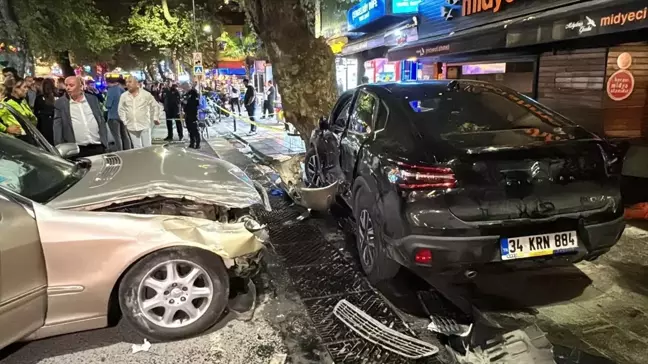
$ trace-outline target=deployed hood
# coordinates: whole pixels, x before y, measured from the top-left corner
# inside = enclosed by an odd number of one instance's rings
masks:
[[[116,153],[90,157],[91,167],[84,177],[69,189],[48,203],[49,207],[64,209],[78,209],[93,210],[113,204],[139,200],[148,197],[162,196],[172,198],[183,198],[202,203],[209,203],[231,208],[241,208],[265,202],[255,184],[242,170],[230,163],[197,151],[165,145],[139,149]]]

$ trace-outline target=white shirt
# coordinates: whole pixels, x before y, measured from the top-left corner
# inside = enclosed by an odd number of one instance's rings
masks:
[[[236,92],[233,91],[235,91],[235,87],[232,85],[229,86],[230,98],[239,98],[240,96],[240,90],[236,89]]]
[[[84,95],[82,100],[78,102],[70,98],[70,112],[73,130],[75,138],[77,144],[82,146],[92,144],[100,144],[101,142],[99,134],[99,126],[91,108]]]
[[[135,96],[128,91],[123,93],[120,98],[118,110],[119,117],[124,123],[126,127],[129,131],[140,131],[152,128],[154,121],[157,121],[160,113],[158,104],[154,97],[149,92],[144,89],[139,89],[138,93]]]

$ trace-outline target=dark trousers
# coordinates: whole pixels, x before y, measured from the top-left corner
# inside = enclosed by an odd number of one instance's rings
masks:
[[[250,120],[253,122],[255,122],[255,116],[254,118],[255,112],[255,106],[253,102],[251,105],[245,105],[246,110]],[[250,124],[250,132],[255,132],[257,128],[258,127],[254,124]]]
[[[189,147],[199,149],[200,147],[201,138],[198,126],[198,123],[196,119],[185,119],[186,125],[189,135],[190,140],[190,144]]]
[[[113,119],[109,119],[107,124],[113,137],[115,143],[114,150],[117,151],[128,150],[132,149],[132,145],[128,131],[125,126],[121,120]]]
[[[79,158],[92,156],[97,155],[99,155],[105,153],[105,147],[101,144],[91,144],[87,145],[80,145],[79,147],[80,151],[77,157]]]
[[[230,104],[230,109],[233,114],[235,112],[234,107],[235,105],[238,109],[238,112],[240,115],[241,111],[241,106],[239,98],[230,98],[229,102]]]
[[[169,139],[173,139],[173,126],[174,120],[172,119],[168,119],[166,120],[167,132],[168,132],[167,137]],[[175,124],[178,135],[180,141],[181,140],[183,139],[183,126],[181,120],[177,120],[177,118],[176,117]]]
[[[264,100],[263,109],[263,118],[268,117],[272,118],[274,113],[273,106],[274,102],[269,100]]]

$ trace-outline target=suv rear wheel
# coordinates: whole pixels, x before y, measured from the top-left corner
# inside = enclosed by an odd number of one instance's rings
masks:
[[[363,186],[358,189],[355,195],[354,212],[357,227],[356,232],[356,241],[360,262],[365,273],[372,284],[393,278],[398,272],[400,265],[396,262],[387,256],[384,242],[382,238],[382,221],[374,200],[375,193]]]

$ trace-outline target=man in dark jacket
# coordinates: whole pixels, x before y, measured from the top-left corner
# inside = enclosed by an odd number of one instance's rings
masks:
[[[276,89],[274,85],[272,79],[267,82],[268,86],[266,92],[266,99],[264,103],[263,118],[267,117],[274,118],[274,106],[276,95]]]
[[[53,121],[54,142],[56,145],[64,143],[76,143],[80,149],[79,157],[85,157],[104,153],[108,143],[107,129],[99,101],[93,94],[83,92],[83,87],[82,80],[77,77],[73,76],[65,79],[66,96],[59,98],[55,103],[55,109]]]
[[[249,84],[249,80],[244,78],[243,83],[246,89],[243,102],[249,117],[252,122],[250,126],[250,133],[256,133],[255,117],[254,117],[256,105],[255,100],[256,102],[256,95],[255,90],[253,86]]]
[[[183,139],[183,127],[180,118],[180,99],[181,97],[176,84],[172,84],[170,88],[165,89],[162,94],[163,103],[166,115],[167,134],[166,141],[173,141],[173,128],[174,120],[178,135],[180,141]]]
[[[185,94],[182,101],[185,121],[189,133],[190,141],[189,148],[200,149],[200,144],[201,140],[200,133],[198,129],[198,119],[199,97],[197,90],[189,84],[185,84],[184,87]]]

